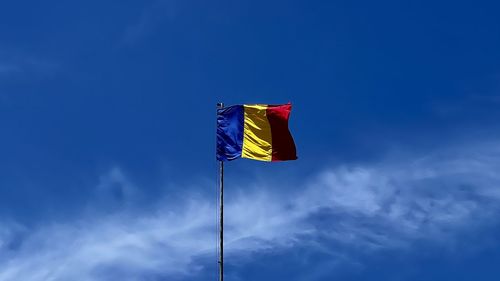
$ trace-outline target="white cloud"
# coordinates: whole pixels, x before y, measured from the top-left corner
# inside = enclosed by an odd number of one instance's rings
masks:
[[[495,143],[482,146],[473,146],[417,159],[406,159],[353,167],[339,167],[328,169],[310,179],[305,185],[291,192],[279,193],[263,184],[255,188],[242,188],[239,196],[226,204],[226,253],[234,258],[270,250],[282,250],[308,243],[317,251],[332,252],[325,240],[343,247],[376,251],[381,248],[410,247],[415,240],[428,240],[446,245],[447,241],[458,239],[461,233],[498,223],[495,214],[500,204],[499,184],[500,150]],[[187,276],[207,267],[206,260],[214,260],[216,243],[215,222],[216,207],[213,200],[187,193],[185,202],[164,201],[148,211],[139,212],[126,208],[112,215],[97,217],[93,216],[27,230],[12,223],[0,223],[0,281],[20,280],[30,281],[49,280],[147,280],[157,276]],[[137,189],[119,169],[112,169],[108,175],[102,175],[98,190],[106,190],[117,183],[124,192]]]

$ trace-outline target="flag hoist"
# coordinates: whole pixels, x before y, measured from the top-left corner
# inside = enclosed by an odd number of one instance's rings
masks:
[[[219,264],[219,280],[223,281],[223,264],[224,259],[223,252],[223,211],[224,207],[223,203],[224,187],[224,162],[234,160],[240,158],[245,158],[269,162],[293,160],[297,159],[295,144],[288,127],[288,122],[292,106],[291,104],[273,105],[255,104],[249,105],[235,105],[224,107],[224,103],[217,103],[217,138],[216,157],[219,162],[219,254],[218,262]]]

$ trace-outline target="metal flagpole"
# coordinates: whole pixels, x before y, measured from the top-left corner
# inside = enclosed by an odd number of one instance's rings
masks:
[[[219,254],[219,281],[223,281],[223,207],[224,207],[223,203],[224,179],[224,165],[223,161],[219,161],[219,182],[220,194],[219,203],[220,213],[219,224],[220,222],[219,228],[220,226],[219,233],[219,245],[220,249]],[[224,107],[224,103],[219,103],[218,102],[217,107],[219,109]]]

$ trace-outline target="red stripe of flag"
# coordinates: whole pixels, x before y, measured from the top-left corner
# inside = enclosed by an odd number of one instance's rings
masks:
[[[271,129],[272,141],[272,161],[278,161],[293,160],[297,159],[296,150],[295,144],[291,134],[288,127],[288,122],[291,109],[291,104],[284,105],[269,105],[266,111],[267,118],[270,124]]]

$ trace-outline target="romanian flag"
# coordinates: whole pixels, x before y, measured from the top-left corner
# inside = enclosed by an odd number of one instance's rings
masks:
[[[293,160],[297,159],[295,145],[288,128],[288,122],[291,109],[291,103],[283,105],[235,105],[218,109],[217,114],[217,160],[222,161],[230,161],[241,157],[251,159],[263,161],[278,161]]]

